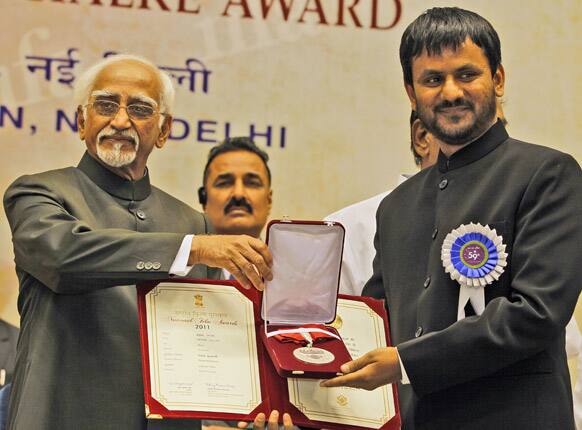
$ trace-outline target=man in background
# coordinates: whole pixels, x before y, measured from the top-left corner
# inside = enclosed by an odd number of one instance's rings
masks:
[[[249,137],[236,137],[227,139],[210,150],[203,176],[203,184],[198,191],[199,202],[217,234],[236,235],[244,234],[256,238],[260,238],[271,210],[272,202],[271,173],[268,164],[268,154],[257,147]]]
[[[268,163],[268,154],[262,150],[248,137],[228,138],[210,150],[203,174],[203,184],[198,190],[199,201],[217,234],[233,235],[244,234],[259,239],[268,219],[272,204],[271,173]],[[258,414],[253,423],[254,430],[278,429],[279,411],[273,410],[268,417],[263,413]],[[203,429],[208,430],[220,430],[236,427],[238,423],[210,420],[203,420]],[[283,430],[290,430],[295,428],[288,414],[283,414]],[[223,278],[229,279],[231,275],[224,269]],[[247,428],[247,424],[240,422],[238,428]]]

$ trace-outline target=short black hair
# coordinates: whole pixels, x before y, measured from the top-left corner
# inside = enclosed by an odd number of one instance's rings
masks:
[[[233,138],[228,138],[219,144],[213,147],[209,152],[207,162],[204,169],[203,180],[203,186],[205,186],[208,175],[208,170],[211,163],[218,155],[235,151],[247,151],[256,154],[263,162],[265,166],[269,182],[271,185],[271,173],[268,164],[269,157],[267,153],[256,146],[256,144],[248,137],[231,137]]]
[[[405,84],[413,85],[412,72],[412,62],[414,58],[420,55],[426,50],[429,55],[440,55],[444,49],[451,49],[456,50],[469,38],[482,49],[488,60],[492,75],[496,72],[498,67],[501,63],[501,50],[499,37],[492,25],[485,19],[476,13],[456,7],[436,7],[428,10],[415,19],[405,30],[402,37],[400,47],[400,60],[403,71]]]

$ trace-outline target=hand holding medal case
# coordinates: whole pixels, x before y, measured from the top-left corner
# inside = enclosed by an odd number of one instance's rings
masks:
[[[343,244],[345,232],[342,224],[327,222],[287,221],[271,221],[267,231],[267,242],[273,256],[273,280],[267,283],[262,302],[262,317],[265,325],[261,329],[261,336],[264,344],[279,375],[285,377],[308,378],[328,378],[341,374],[340,366],[352,358],[336,329],[327,325],[335,319],[336,313]]]

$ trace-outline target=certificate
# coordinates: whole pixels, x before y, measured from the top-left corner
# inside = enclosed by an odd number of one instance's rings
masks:
[[[260,338],[260,331],[263,324],[260,315],[261,293],[254,289],[244,290],[236,281],[217,281],[182,278],[138,285],[138,305],[140,324],[146,418],[190,418],[252,421],[258,412],[268,413],[273,409],[289,412],[296,424],[333,430],[360,429],[398,430],[400,423],[395,387],[391,386],[380,387],[372,392],[348,388],[320,388],[318,380],[285,378],[278,374]],[[370,350],[387,345],[387,319],[382,302],[369,298],[345,296],[339,300],[337,316],[334,325],[344,340],[352,356],[356,358]]]
[[[346,387],[330,388],[321,388],[318,380],[288,378],[289,402],[305,415],[310,420],[379,429],[396,416],[394,389],[393,385],[385,385],[371,391]],[[364,302],[344,299],[339,299],[338,303],[336,320],[333,325],[338,330],[348,349],[353,360],[374,349],[387,346],[383,319]]]
[[[235,288],[229,285],[213,285],[197,283],[162,282],[145,294],[145,306],[147,314],[147,339],[149,347],[149,373],[151,397],[168,410],[249,414],[261,403],[261,396],[253,303]]]

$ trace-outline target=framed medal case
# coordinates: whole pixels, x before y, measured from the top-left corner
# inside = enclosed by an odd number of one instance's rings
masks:
[[[340,335],[331,323],[335,321],[345,229],[340,223],[331,222],[274,220],[268,224],[266,241],[273,256],[273,280],[267,283],[263,296],[261,315],[264,322],[264,328],[261,332],[261,337],[279,375],[286,377],[309,378],[330,378],[341,374],[340,366],[352,359]],[[301,333],[308,339],[323,332],[327,334],[318,339],[323,342],[284,342],[273,335],[280,332],[289,332],[288,337]]]

